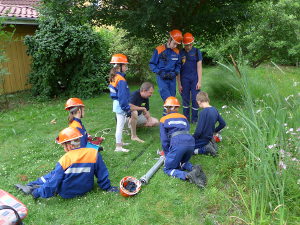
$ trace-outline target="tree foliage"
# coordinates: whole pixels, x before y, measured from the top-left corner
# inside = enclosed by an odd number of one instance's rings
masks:
[[[233,0],[191,0],[187,1],[183,0],[146,0],[142,1],[132,0],[102,0],[96,15],[99,21],[106,24],[115,25],[128,31],[132,35],[139,37],[155,39],[159,38],[167,32],[175,28],[194,33],[194,34],[209,37],[222,32],[225,28],[230,29],[248,17],[247,13],[249,5],[254,1],[247,0],[243,1]]]
[[[300,59],[300,2],[289,0],[282,0],[274,4],[272,1],[257,3],[251,7],[251,17],[248,22],[237,25],[235,33],[228,33],[225,35],[219,35],[206,49],[209,55],[215,59],[223,61],[229,54],[238,55],[242,55],[242,59],[251,66],[255,67],[268,60],[271,60],[277,63],[284,64],[290,64],[295,65]]]
[[[39,28],[34,36],[26,36],[25,43],[28,47],[28,52],[32,57],[32,70],[29,76],[29,81],[32,85],[32,90],[34,95],[39,95],[43,97],[53,97],[63,94],[71,96],[86,97],[98,94],[105,89],[107,83],[106,78],[109,69],[107,63],[108,60],[106,54],[108,47],[102,39],[92,29],[89,25],[82,25],[80,26],[72,25],[63,19],[56,19],[50,17],[43,18],[39,25]]]

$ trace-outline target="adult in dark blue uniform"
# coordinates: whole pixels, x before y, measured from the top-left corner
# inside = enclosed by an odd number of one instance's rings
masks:
[[[183,37],[184,48],[180,50],[181,66],[180,74],[177,79],[179,92],[181,93],[182,99],[183,109],[183,113],[188,119],[191,123],[196,123],[198,119],[198,111],[199,107],[196,101],[196,96],[200,90],[201,86],[202,76],[202,55],[201,51],[193,46],[194,38],[191,33],[186,33]],[[190,120],[190,108],[192,108],[192,115]],[[192,102],[192,107],[190,107],[190,98]]]
[[[188,122],[185,116],[178,113],[178,111],[180,104],[176,97],[170,96],[172,97],[167,98],[164,104],[165,110],[166,108],[167,115],[161,118],[160,123],[160,137],[162,146],[164,153],[165,159],[164,172],[170,176],[178,178],[182,180],[188,180],[192,183],[194,183],[199,187],[204,187],[206,184],[206,177],[202,170],[200,166],[193,166],[189,161],[192,155],[194,150],[194,146],[195,142],[193,136],[189,134],[190,127]]]
[[[80,139],[82,135],[77,128],[69,127],[61,131],[57,140],[57,143],[63,145],[66,154],[62,156],[56,165],[54,170],[36,180],[25,185],[16,184],[16,188],[22,191],[26,194],[30,194],[35,198],[48,198],[58,194],[63,198],[72,198],[77,196],[81,196],[93,189],[94,183],[94,176],[96,176],[99,187],[106,191],[113,192],[117,192],[119,191],[117,187],[112,187],[110,182],[107,168],[99,152],[93,148],[80,148]]]
[[[179,50],[176,48],[178,44],[180,44],[182,40],[182,35],[181,31],[177,30],[172,30],[170,33],[170,37],[167,43],[159,46],[155,49],[149,64],[150,68],[152,72],[156,73],[156,78],[159,89],[159,92],[162,99],[164,101],[170,96],[176,96],[176,77],[180,72],[180,65]]]
[[[199,118],[196,129],[194,133],[195,143],[195,149],[194,154],[209,154],[216,157],[217,151],[215,145],[217,144],[213,142],[213,134],[221,131],[226,125],[224,120],[215,107],[211,106],[209,103],[209,98],[207,92],[200,92],[197,96],[197,100],[199,107],[204,109],[200,113]],[[215,126],[218,121],[219,124],[216,128]]]

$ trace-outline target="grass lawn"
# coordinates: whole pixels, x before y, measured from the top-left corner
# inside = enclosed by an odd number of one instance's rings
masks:
[[[131,198],[125,198],[118,194],[104,192],[95,185],[94,190],[81,197],[65,200],[58,196],[48,199],[39,199],[35,202],[31,196],[25,196],[12,186],[17,183],[24,184],[41,176],[53,169],[57,161],[64,153],[63,149],[54,142],[58,132],[67,126],[67,113],[64,109],[65,99],[53,100],[45,102],[35,102],[32,97],[28,100],[25,93],[9,97],[14,104],[12,109],[1,112],[0,117],[0,189],[4,189],[19,198],[28,208],[28,217],[23,221],[28,224],[177,224],[246,224],[246,208],[244,203],[250,195],[243,199],[235,184],[247,191],[244,182],[247,178],[245,171],[248,159],[244,148],[241,144],[243,136],[241,131],[243,128],[237,115],[231,107],[245,107],[237,91],[228,85],[229,78],[223,76],[221,68],[204,68],[203,90],[209,92],[211,104],[217,108],[227,123],[227,128],[222,132],[223,140],[219,146],[219,156],[215,158],[201,155],[193,156],[191,162],[202,166],[208,178],[208,185],[204,190],[200,190],[194,185],[165,175],[161,169],[157,172],[147,185],[143,186],[139,194]],[[147,172],[155,163],[157,158],[156,152],[160,147],[159,128],[138,128],[138,136],[146,142],[142,144],[130,141],[130,136],[124,135],[125,142],[132,142],[129,146],[130,152],[126,153],[114,152],[115,117],[112,111],[112,102],[107,93],[90,99],[83,99],[86,106],[86,116],[82,121],[89,134],[103,135],[106,139],[103,143],[104,150],[101,154],[108,168],[112,185],[118,186],[121,179],[125,176],[133,176],[139,178]],[[279,93],[285,97],[292,95],[294,99],[299,98],[300,78],[300,69],[284,68],[285,74],[273,68],[264,67],[251,71],[251,81],[257,84],[253,90],[258,98],[267,93],[268,81],[273,80]],[[286,220],[287,224],[299,224],[300,213],[299,189],[300,177],[291,173],[289,180],[293,185],[294,189],[287,192],[286,211],[288,216]],[[161,118],[162,112],[162,102],[156,87],[154,95],[150,98],[150,111],[153,117]],[[300,123],[295,117],[285,122],[295,129],[300,128]],[[294,109],[296,117],[300,115],[299,107]],[[299,151],[292,154],[299,160]],[[131,161],[144,150],[142,155],[134,161]],[[133,92],[138,86],[131,85],[130,88]],[[195,125],[191,125],[191,132],[195,130]],[[110,132],[104,132],[107,128],[111,128]],[[272,218],[264,224],[269,224]]]

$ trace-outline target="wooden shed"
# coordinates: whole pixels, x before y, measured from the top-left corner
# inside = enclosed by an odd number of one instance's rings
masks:
[[[25,35],[33,35],[38,25],[37,20],[38,14],[35,8],[39,0],[0,0],[0,17],[5,17],[4,23],[8,26],[4,29],[10,32],[14,32],[12,40],[8,41],[0,40],[0,44],[4,48],[8,62],[3,63],[3,67],[7,69],[8,73],[9,74],[4,77],[4,81],[2,85],[4,94],[11,93],[28,89],[31,87],[28,83],[28,74],[30,71],[31,58],[26,54],[26,47],[23,42]],[[13,24],[15,28],[10,28],[8,24]]]

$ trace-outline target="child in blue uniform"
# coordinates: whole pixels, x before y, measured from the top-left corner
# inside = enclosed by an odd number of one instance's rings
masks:
[[[54,170],[36,180],[25,185],[17,184],[16,188],[27,194],[31,194],[35,198],[48,198],[58,194],[63,198],[72,198],[77,196],[81,196],[93,189],[94,183],[94,176],[96,176],[99,187],[106,191],[113,192],[117,192],[119,191],[117,187],[112,187],[108,177],[109,175],[105,164],[100,154],[96,149],[90,148],[80,148],[80,139],[82,135],[76,128],[68,127],[61,131],[57,140],[57,143],[63,145],[66,154],[62,156],[56,165]]]
[[[94,139],[89,135],[88,134],[85,128],[82,123],[81,119],[84,117],[85,113],[85,106],[82,100],[78,98],[72,98],[68,99],[65,105],[65,109],[70,112],[68,118],[69,126],[78,129],[82,135],[80,139],[81,145],[80,147],[94,148],[98,150],[102,150],[103,148],[99,146],[102,143],[103,139],[102,137],[94,137]]]
[[[179,45],[182,40],[182,35],[181,31],[177,30],[172,30],[170,33],[170,37],[168,41],[165,45],[160,45],[155,49],[149,64],[150,68],[152,72],[156,73],[156,78],[159,89],[159,92],[162,99],[164,101],[170,96],[176,96],[176,77],[180,72],[180,65],[179,50],[176,48],[178,43]]]
[[[194,133],[195,143],[195,149],[194,154],[209,154],[216,157],[217,152],[215,147],[216,143],[213,143],[213,134],[221,131],[226,125],[224,120],[215,107],[211,106],[209,103],[209,98],[207,92],[198,93],[196,98],[200,108],[204,108],[200,113],[198,121],[197,126]],[[218,121],[219,124],[216,128],[215,126]]]
[[[183,37],[183,42],[184,48],[180,50],[181,66],[180,74],[177,78],[179,92],[180,92],[182,97],[183,113],[187,118],[189,122],[196,123],[198,119],[198,111],[199,107],[196,100],[196,96],[199,92],[201,87],[202,75],[202,55],[201,51],[193,46],[194,38],[191,33],[186,33]],[[190,120],[190,99],[192,102],[192,115]]]
[[[192,155],[194,150],[195,144],[193,136],[189,134],[189,124],[185,116],[178,113],[178,111],[180,104],[176,98],[171,96],[167,98],[164,104],[166,111],[167,115],[161,118],[160,123],[160,136],[162,147],[164,152],[165,158],[164,172],[170,176],[178,178],[182,180],[188,180],[192,183],[195,183],[199,187],[203,188],[206,184],[206,177],[202,170],[200,166],[196,165],[194,167],[189,161]]]
[[[115,65],[110,72],[109,83],[110,96],[113,101],[113,110],[116,114],[116,118],[117,122],[115,137],[116,137],[116,145],[115,152],[129,152],[128,149],[123,148],[123,146],[129,144],[123,142],[122,138],[122,134],[124,126],[126,121],[126,117],[131,117],[131,107],[129,101],[130,97],[130,93],[129,88],[127,82],[125,78],[126,74],[128,61],[127,57],[123,54],[113,54],[112,58],[110,63]]]

